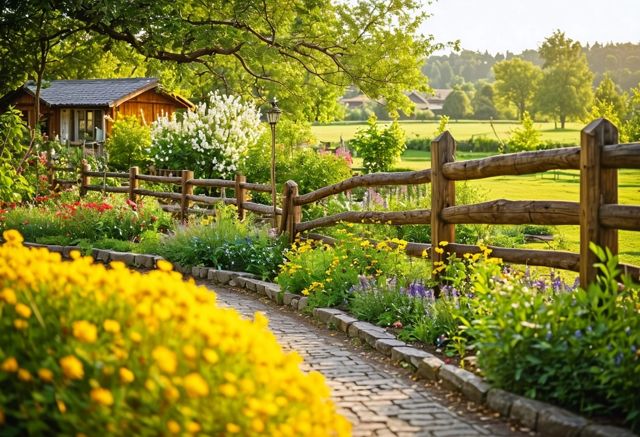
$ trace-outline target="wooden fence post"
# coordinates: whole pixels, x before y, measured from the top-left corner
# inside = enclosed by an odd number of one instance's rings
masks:
[[[603,169],[601,165],[602,150],[603,146],[618,143],[618,131],[615,125],[603,118],[592,121],[581,132],[580,169],[580,284],[585,287],[596,278],[597,272],[593,265],[598,261],[595,255],[588,247],[591,241],[602,247],[607,247],[615,255],[618,251],[618,230],[601,226],[599,220],[600,207],[605,204],[618,204],[618,186],[617,169]]]
[[[445,253],[439,253],[435,249],[440,247],[440,243],[445,241],[451,243],[455,241],[455,225],[447,223],[441,219],[441,213],[444,208],[455,205],[455,182],[448,179],[442,174],[442,166],[446,163],[455,161],[455,154],[456,144],[454,139],[447,130],[432,141],[431,146],[431,185],[432,189],[431,210],[431,254],[434,265],[436,267],[435,263],[442,262],[446,257],[447,247],[443,248]]]
[[[55,176],[54,165],[52,161],[52,152],[50,148],[48,151],[47,149],[47,180],[49,188],[52,192],[55,188]]]
[[[135,166],[130,168],[129,175],[129,199],[137,204],[139,200],[139,198],[135,191],[139,188],[139,181],[137,177],[139,173],[139,167]]]
[[[290,184],[293,181],[288,181],[283,185],[282,202],[282,219],[280,222],[278,230],[278,236],[288,231],[289,215],[289,209],[291,205]]]
[[[188,224],[188,210],[190,202],[187,196],[193,195],[193,186],[187,182],[194,178],[194,172],[190,170],[182,170],[182,177],[181,186],[182,190],[180,216],[182,224]]]
[[[80,178],[81,182],[80,189],[80,196],[82,197],[86,196],[87,192],[87,191],[86,187],[90,185],[90,182],[91,178],[86,174],[90,171],[90,167],[89,164],[85,161],[83,161],[81,167],[81,173]]]
[[[295,206],[295,200],[298,196],[299,192],[297,183],[293,181],[287,181],[288,191],[288,217],[284,218],[283,216],[283,220],[286,220],[287,231],[289,237],[289,241],[292,245],[296,236],[296,227],[301,221],[301,206]]]
[[[237,209],[238,215],[238,219],[241,221],[245,219],[245,210],[243,205],[246,201],[246,192],[245,188],[240,185],[246,182],[246,176],[245,176],[237,172],[235,179],[235,192]]]

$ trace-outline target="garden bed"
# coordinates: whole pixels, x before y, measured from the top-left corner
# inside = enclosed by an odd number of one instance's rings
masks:
[[[329,328],[338,330],[353,338],[356,338],[395,362],[412,366],[417,377],[427,380],[436,381],[448,389],[462,393],[468,399],[477,403],[486,405],[502,415],[518,422],[532,430],[551,436],[577,435],[591,437],[618,436],[622,437],[635,435],[627,429],[591,421],[568,411],[543,402],[537,401],[493,387],[478,375],[458,367],[429,352],[416,348],[398,339],[384,328],[362,321],[341,310],[333,308],[314,308],[311,312],[314,318]],[[281,305],[287,305],[298,311],[309,312],[309,298],[291,293],[283,292],[278,285],[260,280],[256,276],[242,272],[226,271],[203,267],[191,267],[176,265],[176,270],[198,279],[205,279],[216,283],[245,289],[267,297]],[[153,255],[143,255],[94,249],[92,254],[96,260],[102,262],[120,261],[133,267],[148,267],[155,264],[161,258]],[[56,251],[64,255],[70,253],[75,247],[49,246],[50,250]],[[29,246],[41,246],[33,244]]]

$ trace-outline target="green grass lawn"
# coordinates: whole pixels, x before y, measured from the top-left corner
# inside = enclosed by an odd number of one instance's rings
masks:
[[[550,200],[579,201],[579,171],[553,171],[531,175],[513,176],[505,176],[468,181],[469,185],[479,188],[485,199],[490,200],[498,199],[519,200]],[[640,170],[619,170],[619,203],[626,204],[640,205]],[[640,232],[619,231],[620,257],[622,262],[640,265]],[[430,156],[429,152],[409,150],[405,152],[401,160],[396,166],[405,169],[418,170],[430,168]],[[559,226],[558,231],[566,243],[566,249],[575,252],[579,251],[579,226]],[[459,160],[476,159],[489,156],[489,153],[459,153],[455,156]],[[543,243],[530,244],[530,248],[545,248]],[[361,166],[361,161],[355,158],[354,167]]]
[[[312,131],[318,141],[331,142],[339,142],[341,135],[344,140],[348,140],[354,137],[356,131],[366,128],[366,123],[353,123],[322,125],[312,125]],[[488,121],[463,120],[461,121],[450,121],[448,126],[451,133],[457,140],[467,140],[473,137],[482,136],[489,138],[496,138]],[[565,130],[555,129],[553,122],[535,124],[536,129],[541,130],[543,142],[547,140],[567,144],[578,144],[581,129],[586,125],[581,123],[567,123]],[[400,126],[404,129],[408,139],[421,137],[426,139],[435,137],[438,126],[438,121],[425,121],[421,122],[409,121],[402,121]],[[519,127],[519,123],[515,121],[493,121],[494,126],[499,137],[504,141],[509,138],[511,131]]]

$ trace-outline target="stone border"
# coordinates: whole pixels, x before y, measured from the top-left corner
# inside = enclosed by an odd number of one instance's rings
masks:
[[[411,365],[419,378],[440,383],[447,389],[461,393],[469,400],[484,405],[506,417],[517,422],[530,429],[551,437],[632,437],[637,435],[627,429],[598,424],[578,415],[550,404],[534,400],[492,387],[482,378],[473,373],[444,362],[431,353],[409,346],[381,327],[357,319],[342,310],[331,308],[315,308],[312,313],[314,318],[329,328],[341,331],[352,338],[356,338],[397,363],[403,362]],[[266,296],[277,304],[289,306],[298,311],[306,310],[309,298],[282,291],[279,285],[259,280],[256,276],[248,273],[222,270],[205,267],[185,267],[174,263],[175,270],[186,275],[228,286],[242,288]],[[155,268],[157,261],[164,258],[156,255],[137,254],[92,248],[92,256],[95,260],[106,264],[112,261],[120,261],[128,266],[151,269]],[[27,247],[42,247],[61,254],[63,258],[70,258],[70,251],[82,249],[76,246],[65,246],[24,243]]]

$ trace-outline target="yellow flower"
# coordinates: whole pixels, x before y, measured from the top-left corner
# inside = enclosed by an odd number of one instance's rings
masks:
[[[184,387],[189,397],[203,397],[209,395],[209,387],[207,383],[202,376],[198,373],[191,373],[184,378]]]
[[[434,249],[436,253],[443,254],[444,252],[444,250],[443,249],[439,247],[435,247]]]
[[[221,385],[219,389],[222,394],[226,397],[234,397],[236,396],[238,391],[235,385],[234,385],[230,383],[226,383]]]
[[[213,350],[211,349],[205,349],[203,352],[203,356],[208,363],[211,364],[216,364],[219,360],[218,354]]]
[[[101,405],[108,406],[113,405],[114,399],[112,393],[108,390],[103,388],[98,387],[91,390],[90,395],[91,400]]]
[[[21,244],[24,240],[21,234],[17,230],[13,229],[2,232],[3,233],[3,238],[8,246],[17,246]]]
[[[56,402],[57,405],[59,410],[62,414],[66,413],[66,407],[65,403],[61,400],[57,399]]]
[[[17,361],[15,357],[9,357],[3,361],[1,367],[2,371],[10,373],[17,372],[19,368],[18,362]]]
[[[142,341],[142,337],[140,333],[133,331],[135,332],[131,332],[129,336],[131,340],[135,343],[139,343]]]
[[[26,320],[22,319],[15,319],[13,323],[15,328],[18,330],[26,330],[28,327],[28,323]]]
[[[1,293],[0,291],[0,300],[4,300],[6,302],[11,305],[15,305],[17,302],[17,297],[15,291],[9,288],[5,288]]]
[[[190,421],[186,424],[186,428],[188,432],[193,433],[198,433],[201,429],[201,425],[194,421]]]
[[[82,362],[79,359],[72,355],[69,355],[62,358],[59,362],[62,370],[65,377],[69,379],[82,379],[84,376],[84,371]]]
[[[177,388],[172,385],[171,385],[167,387],[166,387],[163,392],[164,395],[167,400],[172,401],[177,400],[180,396],[180,394]]]
[[[181,428],[179,424],[174,420],[169,420],[167,423],[167,428],[169,432],[173,434],[177,434],[180,432]]]
[[[32,380],[32,377],[29,371],[25,369],[19,369],[18,372],[18,379],[24,382],[28,382]]]
[[[21,303],[18,303],[15,307],[16,312],[22,317],[25,319],[27,319],[31,316],[32,312],[30,308],[28,306]]]
[[[106,332],[113,333],[119,333],[120,331],[120,325],[117,321],[108,319],[104,321],[103,326]]]
[[[130,370],[122,366],[119,370],[119,375],[120,381],[126,384],[133,382],[135,378],[134,373]]]
[[[438,245],[443,247],[448,245],[450,243],[447,241],[442,241],[439,243],[440,244]]]
[[[50,382],[53,380],[54,376],[53,372],[51,370],[44,368],[40,368],[38,371],[38,375],[41,380],[45,382]]]
[[[97,338],[97,327],[93,324],[85,320],[81,320],[73,323],[72,328],[73,336],[80,341],[86,343],[94,343]]]
[[[173,265],[169,262],[165,260],[158,260],[156,264],[157,269],[161,271],[168,272],[173,270]]]
[[[182,349],[183,354],[187,359],[192,360],[196,358],[197,356],[197,351],[195,347],[191,345],[185,345]]]
[[[152,352],[152,356],[156,362],[161,371],[171,374],[175,373],[177,366],[177,358],[175,353],[167,348],[163,346],[157,346]]]
[[[264,423],[261,419],[257,418],[254,418],[251,422],[251,428],[255,431],[259,433],[264,431]]]
[[[231,423],[227,423],[226,427],[226,431],[231,434],[235,434],[239,433],[241,429],[237,424]]]

